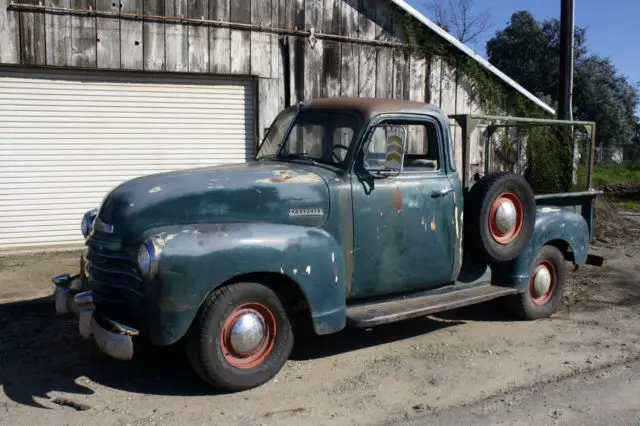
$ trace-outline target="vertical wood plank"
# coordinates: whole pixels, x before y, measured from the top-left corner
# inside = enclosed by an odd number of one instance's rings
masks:
[[[250,35],[251,43],[251,55],[250,62],[251,74],[266,78],[271,77],[271,64],[272,54],[271,37],[268,33],[257,31],[251,31]],[[270,0],[251,0],[251,24],[259,26],[271,26],[271,15],[272,13]]]
[[[119,19],[115,18],[100,17],[96,17],[97,47],[97,64],[98,68],[113,69],[120,69],[121,58],[120,49],[120,24]],[[118,3],[111,0],[96,0],[96,10],[114,13],[119,13]]]
[[[64,14],[53,14],[49,13],[45,15],[46,37],[46,61],[47,65],[56,66],[64,66],[71,65],[71,41],[72,37],[71,24],[71,16]],[[55,7],[70,8],[70,0],[50,0],[50,5]]]
[[[341,50],[341,97],[357,97],[358,93],[358,78],[359,46],[351,43],[342,43]],[[342,5],[342,34],[346,36],[357,37],[358,21],[358,15],[357,10],[358,4],[358,0],[343,0]]]
[[[442,60],[434,55],[431,59],[430,74],[428,80],[429,87],[429,91],[431,95],[430,103],[441,108],[442,104]]]
[[[279,36],[276,34],[270,34],[271,46],[271,78],[278,78],[280,72],[280,68],[282,57],[279,48]],[[271,22],[273,26],[279,26],[279,0],[265,0],[271,2]]]
[[[249,74],[251,71],[251,35],[250,31],[242,30],[231,30],[231,73],[238,74]],[[251,23],[251,0],[233,0],[230,4],[230,21],[237,23]]]
[[[313,46],[308,39],[305,43],[305,67],[310,71],[305,73],[305,78],[304,89],[305,99],[319,98],[321,95],[323,74],[322,76],[323,56],[323,40],[317,40]],[[319,31],[323,28],[324,1],[320,0],[306,0],[305,7],[305,29]]]
[[[427,102],[426,93],[427,69],[428,71],[427,60],[423,53],[418,54],[410,54],[410,68],[409,77],[410,81],[409,94],[409,99],[420,102]]]
[[[143,24],[143,55],[144,69],[151,71],[161,71],[165,70],[165,23],[157,21],[145,21]],[[144,0],[143,7],[144,13],[148,15],[161,16],[165,16],[165,0]]]
[[[121,19],[120,25],[121,59],[121,69],[142,70],[144,66],[143,55],[143,24],[141,20],[133,20],[128,18],[126,19]],[[121,13],[134,14],[142,14],[142,10],[143,4],[142,0],[128,0],[122,2]]]
[[[392,34],[393,32],[393,13],[391,3],[388,1],[378,1],[376,7],[376,39],[386,41],[395,40]]]
[[[323,45],[322,87],[321,96],[326,97],[336,97],[340,96],[341,82],[341,43],[333,41],[324,40]],[[323,32],[330,34],[341,34],[342,14],[341,0],[324,0],[323,27]]]
[[[96,67],[96,40],[97,36],[96,29],[96,21],[94,17],[82,16],[71,16],[72,32],[72,50],[71,65],[79,67],[92,68]],[[71,7],[75,9],[82,9],[86,10],[90,8],[95,11],[96,5],[95,0],[71,0]]]
[[[211,27],[209,30],[209,69],[211,73],[226,74],[230,73],[231,69],[231,49],[230,30],[227,28],[221,28]],[[230,0],[210,0],[209,5],[210,15],[211,19],[226,22],[230,20]]]
[[[361,97],[374,97],[376,90],[376,64],[377,52],[375,46],[360,46],[359,61],[359,85],[358,95]],[[359,9],[359,36],[363,38],[373,40],[376,36],[376,26],[375,22],[377,13],[376,2],[365,0],[360,0]]]
[[[408,52],[402,49],[394,49],[393,52],[394,63],[393,68],[393,95],[394,99],[409,99],[410,90],[409,89],[409,69]]]
[[[384,47],[380,47],[377,51],[376,68],[376,97],[381,98],[393,98],[393,49]]]
[[[166,67],[166,71],[185,72],[189,70],[188,43],[188,30],[186,25],[182,23],[171,23],[167,22],[165,25],[165,39]],[[166,0],[165,7],[167,16],[185,17],[187,14],[187,0]]]
[[[278,80],[267,78],[260,78],[258,90],[259,92],[259,141],[264,137],[264,128],[269,127],[279,112]]]
[[[18,36],[20,43],[20,63],[23,64],[31,65],[35,64],[35,47],[34,24],[34,12],[21,11],[19,17],[19,33],[11,36]]]
[[[209,68],[209,46],[208,27],[203,25],[193,24],[188,26],[188,60],[190,72],[208,72]],[[209,19],[209,0],[188,0],[188,17],[198,19]]]
[[[20,48],[20,34],[18,12],[7,10],[10,0],[0,0],[0,63],[7,64],[19,64],[21,59]]]
[[[305,97],[305,81],[304,76],[307,70],[305,62],[305,40],[299,37],[294,37],[292,48],[292,71],[293,75],[292,82],[292,87],[294,95],[293,103],[303,101]],[[294,28],[303,29],[305,24],[305,0],[290,0],[289,6],[293,11],[291,24]]]

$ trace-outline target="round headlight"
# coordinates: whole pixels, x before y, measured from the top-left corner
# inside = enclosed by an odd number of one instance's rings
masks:
[[[87,238],[92,229],[94,220],[97,213],[97,209],[93,209],[86,212],[83,217],[81,223],[81,229],[83,237]]]
[[[137,261],[138,267],[141,273],[143,278],[148,279],[152,279],[157,269],[157,254],[154,246],[151,241],[145,241],[139,248],[137,256]]]

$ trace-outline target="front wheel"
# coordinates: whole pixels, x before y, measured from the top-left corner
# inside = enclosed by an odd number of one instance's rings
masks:
[[[527,320],[532,320],[549,317],[557,311],[565,291],[567,271],[566,263],[562,252],[554,246],[543,246],[534,260],[527,288],[523,293],[506,298],[507,308],[518,317]]]
[[[256,387],[268,381],[278,373],[288,359],[293,346],[293,333],[288,314],[275,292],[264,285],[253,283],[239,283],[215,290],[205,302],[198,317],[194,323],[187,340],[187,353],[191,366],[202,379],[220,389],[228,391],[238,391]]]

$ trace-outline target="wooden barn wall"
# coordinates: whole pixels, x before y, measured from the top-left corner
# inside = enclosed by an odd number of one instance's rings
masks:
[[[10,0],[0,0],[0,64],[7,64],[164,72],[208,73],[221,75],[250,75],[258,78],[260,136],[276,115],[285,105],[309,98],[345,96],[408,99],[432,103],[442,108],[447,114],[477,112],[477,107],[472,106],[464,86],[457,81],[455,69],[438,58],[413,54],[401,49],[318,39],[314,44],[304,38],[280,36],[276,34],[156,20],[133,20],[124,18],[76,16],[43,12],[8,10]],[[386,0],[120,0],[121,6],[111,0],[44,0],[47,6],[166,16],[199,18],[293,29],[302,29],[374,40],[405,41],[403,17],[398,9]],[[453,127],[457,157],[461,154],[461,132]],[[290,97],[286,98],[285,81],[290,81]],[[21,2],[37,4],[40,0],[20,0]]]

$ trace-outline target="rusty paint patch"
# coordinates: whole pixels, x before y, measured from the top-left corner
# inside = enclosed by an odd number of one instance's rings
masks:
[[[398,213],[402,210],[403,202],[403,196],[402,192],[398,186],[395,191],[392,194],[392,204],[394,208],[398,211]]]
[[[313,183],[318,182],[322,180],[320,176],[311,173],[299,174],[291,170],[283,170],[274,172],[275,177],[269,178],[261,179],[255,182],[258,183],[276,184],[281,183]]]
[[[430,222],[430,227],[432,231],[435,231],[436,229],[436,222],[435,215],[432,219],[431,224]]]

